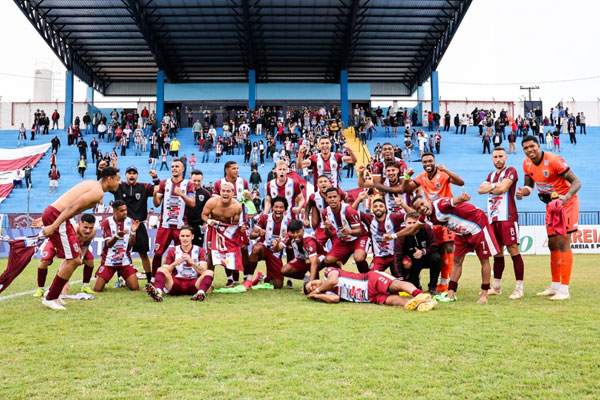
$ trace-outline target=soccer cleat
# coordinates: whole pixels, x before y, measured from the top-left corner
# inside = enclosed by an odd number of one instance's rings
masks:
[[[252,287],[252,290],[273,290],[275,289],[273,285],[269,283],[260,283],[262,284],[258,284]]]
[[[553,296],[557,294],[557,291],[551,287],[549,287],[544,290],[545,291],[539,292],[538,291],[537,296]]]
[[[148,295],[153,298],[156,302],[161,302],[163,301],[162,292],[161,290],[155,287],[152,283],[148,283],[145,287],[145,289]]]
[[[509,299],[513,300],[520,299],[524,297],[524,295],[523,291],[517,290],[519,289],[515,289],[513,293],[509,296]]]
[[[501,288],[499,288],[491,287],[488,291],[488,296],[497,295],[501,295],[502,293]]]
[[[293,289],[293,283],[291,279],[288,279],[286,283],[286,289]]]
[[[446,292],[448,289],[448,284],[438,284],[436,289],[439,293]]]
[[[409,300],[404,306],[405,310],[413,310],[419,306],[420,304],[425,302],[429,300],[431,300],[431,295],[428,293],[421,293]]]
[[[444,303],[454,302],[458,301],[456,294],[455,294],[453,298],[449,298],[448,296],[448,292],[444,292],[436,296],[434,296],[434,298],[437,302]]]
[[[232,279],[228,279],[225,285],[224,284],[224,288],[230,288],[234,287],[235,283]]]
[[[195,295],[190,298],[190,300],[195,301],[204,301],[204,300],[206,296],[204,291],[202,290],[198,290],[198,291]]]
[[[37,288],[34,294],[33,293],[33,297],[38,298],[42,297],[44,294],[44,288]]]
[[[60,303],[58,299],[52,300],[48,300],[44,297],[43,299],[42,297],[42,304],[46,307],[53,310],[66,310],[66,308],[61,304]]]
[[[430,311],[437,305],[437,301],[433,299],[428,300],[418,305],[416,309],[419,312],[426,312]]]
[[[85,286],[83,286],[81,290],[82,292],[88,294],[93,295],[97,294],[92,290],[91,286],[87,285]]]
[[[550,297],[550,300],[558,301],[570,299],[570,295],[568,292],[558,291],[554,296]]]
[[[60,298],[60,295],[59,298],[55,299],[60,305],[64,306],[66,305],[65,301]],[[46,298],[49,292],[49,290],[46,290],[43,295],[43,299],[47,299]]]

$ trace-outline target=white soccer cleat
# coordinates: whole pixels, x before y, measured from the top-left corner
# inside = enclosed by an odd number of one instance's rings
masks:
[[[488,296],[499,295],[503,294],[501,288],[499,288],[491,287],[488,291]],[[481,295],[481,292],[480,293]]]
[[[558,301],[570,299],[570,294],[567,292],[558,291],[554,296],[550,297],[550,300],[554,300]]]
[[[48,300],[45,298],[42,299],[42,304],[46,307],[53,310],[66,310],[66,308],[62,305],[60,303],[58,300],[59,299],[52,300]]]
[[[551,287],[549,287],[544,290],[545,291],[539,292],[538,291],[537,296],[553,296],[557,294],[557,291]]]
[[[513,293],[509,296],[509,299],[513,300],[520,299],[524,297],[524,295],[523,291],[522,291],[515,289]]]
[[[66,304],[64,300],[60,298],[60,295],[56,300],[61,306],[65,306]],[[46,298],[49,292],[47,289],[43,296],[43,299],[47,299]]]

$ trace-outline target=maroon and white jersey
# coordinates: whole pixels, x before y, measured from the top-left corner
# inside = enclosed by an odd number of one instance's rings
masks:
[[[195,197],[195,186],[189,181],[184,179],[178,183],[173,182],[172,178],[160,182],[158,193],[163,194],[162,211],[161,209],[162,220],[161,227],[169,229],[179,229],[185,225],[186,221],[186,205],[182,197],[173,195],[173,191],[176,185],[178,185],[182,193],[188,197]]]
[[[518,222],[518,213],[515,201],[515,195],[518,178],[516,168],[508,166],[499,173],[495,171],[489,174],[486,180],[487,182],[499,184],[504,179],[511,179],[513,182],[508,191],[502,194],[496,194],[488,193],[487,209],[489,222],[504,221]]]
[[[166,257],[165,264],[170,265],[185,254],[189,254],[193,263],[199,266],[200,263],[207,263],[207,260],[205,250],[195,245],[193,245],[189,252],[185,252],[180,245],[168,249]],[[197,279],[199,275],[192,265],[185,261],[175,267],[175,272],[173,276],[180,279]]]
[[[342,166],[343,162],[342,160],[344,156],[338,153],[330,153],[330,156],[328,160],[324,160],[321,154],[315,154],[310,156],[311,166],[313,173],[314,187],[318,188],[317,182],[319,176],[324,175],[328,177],[332,186],[337,188],[339,185],[338,179]]]
[[[322,217],[323,213],[328,206],[328,204],[326,200],[319,190],[315,191],[317,192],[312,193],[309,197],[308,203],[310,208],[316,207],[318,211],[319,216]],[[347,196],[346,192],[342,192],[341,190],[338,190],[342,201],[347,201]],[[320,220],[320,227],[323,227],[323,220],[321,217]]]
[[[101,258],[101,265],[108,266],[127,266],[132,264],[131,255],[128,248],[128,245],[131,233],[132,218],[126,217],[122,223],[116,223],[114,216],[102,221],[101,227],[105,244],[102,251]],[[106,244],[107,241],[116,236],[119,231],[127,231],[123,238],[117,239],[113,246],[109,248]]]
[[[234,190],[234,198],[239,202],[243,201],[243,194],[244,190],[249,190],[249,186],[247,181],[239,176],[234,182],[229,182],[229,183],[233,184]],[[213,189],[213,197],[220,196],[221,185],[227,181],[225,177],[215,182]]]
[[[348,204],[342,203],[340,212],[335,214],[329,205],[323,212],[322,217],[328,219],[334,229],[336,234],[341,241],[353,241],[366,234],[365,230],[361,222],[360,217],[355,209]],[[361,227],[361,233],[358,237],[341,233],[342,228],[349,230],[358,225]]]
[[[330,291],[326,293],[336,294],[343,300],[350,302],[369,303],[368,284],[368,279],[367,274],[356,273],[330,267],[325,269],[324,276],[326,281],[328,279],[329,275],[332,271],[336,271],[339,273],[338,282],[334,288]]]
[[[311,236],[307,236],[303,238],[303,242],[299,243],[294,240],[288,235],[282,242],[286,247],[291,248],[293,255],[293,259],[288,262],[293,262],[297,260],[302,260],[307,261],[313,256],[326,256],[327,252],[321,244],[321,243]]]
[[[383,196],[388,212],[399,213],[405,214],[407,212],[400,205],[396,204],[395,199],[398,197],[402,199],[404,203],[410,207],[412,205],[412,201],[415,196],[415,192],[414,191],[406,193],[398,194],[391,193],[379,191]],[[388,178],[384,178],[383,185],[390,187],[399,186],[401,184],[391,185]]]
[[[276,197],[282,197],[286,199],[288,203],[288,210],[296,206],[296,199],[302,192],[302,190],[299,182],[289,177],[288,176],[285,184],[281,186],[277,184],[277,180],[275,179],[271,180],[266,183],[266,194],[271,197],[271,201]]]
[[[265,236],[258,239],[258,242],[263,243],[266,247],[271,248],[273,241],[279,238],[283,239],[287,234],[289,222],[291,222],[291,218],[285,214],[280,222],[276,222],[273,217],[273,214],[262,214],[257,221],[256,226],[266,231]]]
[[[392,235],[399,230],[405,219],[405,215],[402,213],[387,213],[383,221],[378,221],[373,214],[365,213],[360,212],[360,215],[362,220],[367,227],[372,240],[374,257],[385,257],[394,255],[394,241],[384,241],[382,237],[386,234]]]
[[[386,178],[385,171],[385,164],[384,160],[381,160],[374,163],[373,168],[372,176],[375,177],[381,176],[383,180],[384,179]],[[400,168],[399,176],[402,176],[406,170],[407,166],[405,162],[401,159],[396,157],[394,157],[394,161],[399,164]]]
[[[486,214],[480,209],[469,203],[461,203],[455,206],[452,204],[452,198],[441,198],[432,202],[433,210],[432,214],[427,218],[435,225],[441,225],[461,236],[475,235],[481,232],[484,227],[488,225],[488,220]]]

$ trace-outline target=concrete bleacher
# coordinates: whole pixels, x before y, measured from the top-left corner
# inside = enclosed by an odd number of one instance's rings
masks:
[[[490,155],[483,155],[481,140],[478,136],[478,129],[470,126],[467,135],[454,135],[454,129],[443,134],[441,154],[436,156],[437,161],[462,176],[466,183],[464,190],[473,197],[473,203],[480,207],[485,208],[485,196],[477,195],[477,188],[493,167]],[[46,143],[50,141],[56,133],[61,141],[61,147],[58,153],[57,166],[61,173],[58,195],[48,195],[49,151],[32,170],[33,187],[30,194],[30,213],[39,213],[58,196],[80,181],[76,166],[79,155],[77,147],[68,147],[65,131],[56,130],[47,135],[37,135],[35,141],[27,141],[27,145]],[[581,211],[596,211],[600,209],[594,200],[600,193],[600,186],[594,178],[596,173],[593,164],[597,156],[596,149],[600,149],[600,127],[588,127],[588,135],[577,135],[578,142],[576,146],[569,144],[568,135],[563,135],[561,139],[563,147],[561,154],[580,178],[583,186],[580,192]],[[179,154],[189,156],[194,152],[198,160],[197,167],[203,171],[205,184],[223,178],[223,164],[230,159],[239,163],[241,176],[249,178],[251,168],[243,166],[243,155],[232,155],[222,155],[220,164],[214,164],[214,152],[211,156],[211,162],[207,164],[200,163],[201,156],[197,146],[193,145],[193,136],[190,128],[179,129],[178,137],[182,144]],[[150,183],[148,153],[135,157],[132,143],[126,157],[119,156],[118,165],[124,175],[124,169],[130,165],[136,165],[139,171],[139,181]],[[18,188],[13,190],[5,201],[0,204],[0,213],[25,213],[27,203],[27,190]],[[403,138],[390,139],[385,137],[385,129],[379,126],[371,141],[367,144],[372,154],[377,142],[382,144],[388,141],[401,146]],[[15,148],[17,135],[15,130],[0,131],[0,148]],[[535,195],[518,203],[519,211],[543,211],[543,207]],[[517,155],[509,155],[509,165],[515,166],[520,174],[519,182],[522,183],[522,163],[524,156],[520,150],[520,140],[517,144]],[[345,191],[356,187],[356,179],[346,179],[346,171],[343,171],[341,186]],[[273,164],[268,162],[259,169],[264,181]],[[85,179],[95,179],[95,164],[90,162]],[[419,161],[413,161],[409,164],[417,173],[423,170]],[[99,143],[103,153],[112,151],[113,144]],[[164,179],[170,177],[170,171],[158,171],[159,178]],[[106,205],[114,197],[108,193],[104,201]],[[251,141],[264,140],[264,137],[252,136]],[[412,160],[418,159],[418,150],[414,151]],[[85,138],[89,145],[92,135],[86,135]],[[455,189],[453,193],[458,194],[460,189]]]

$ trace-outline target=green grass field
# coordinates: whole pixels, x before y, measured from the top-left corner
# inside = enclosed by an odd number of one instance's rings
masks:
[[[507,299],[515,284],[509,257],[501,298],[491,298],[488,305],[475,304],[481,277],[475,259],[469,256],[460,285],[458,303],[441,305],[425,314],[390,307],[346,303],[330,305],[308,301],[299,293],[300,281],[295,281],[295,290],[263,291],[232,295],[212,294],[202,304],[189,301],[187,297],[167,297],[163,303],[155,303],[143,292],[133,293],[126,289],[108,289],[92,301],[68,301],[66,312],[53,312],[42,307],[39,300],[27,295],[0,301],[0,399],[101,398],[239,399],[303,398],[320,399],[407,398],[506,399],[600,399],[600,315],[597,296],[600,277],[600,255],[576,255],[571,286],[572,299],[558,304],[534,295],[549,283],[548,257],[525,256],[525,298],[514,302]],[[35,289],[37,260],[1,296]],[[216,286],[224,284],[224,273],[217,273]],[[51,266],[48,282],[53,278],[57,266]],[[81,270],[77,271],[72,279],[81,280]],[[80,285],[72,285],[72,294]],[[0,260],[3,270],[7,260]]]

